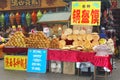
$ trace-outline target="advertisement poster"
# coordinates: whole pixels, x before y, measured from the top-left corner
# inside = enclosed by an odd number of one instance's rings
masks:
[[[32,49],[28,49],[28,57],[27,68],[27,72],[31,72],[42,73],[46,73],[46,69],[47,65],[46,67],[47,63],[47,50],[43,49],[34,49],[30,48]]]
[[[99,1],[73,1],[72,4],[71,19],[71,25],[92,25],[96,26],[100,25],[100,17],[101,13],[100,15],[101,11],[101,2]]]
[[[19,70],[26,71],[27,61],[27,56],[17,56],[13,55],[15,56],[11,55],[5,55],[4,60],[4,69],[13,70]]]

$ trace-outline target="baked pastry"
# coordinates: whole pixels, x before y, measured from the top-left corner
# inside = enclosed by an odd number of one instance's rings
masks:
[[[73,36],[71,34],[67,36],[68,41],[69,40],[73,40]]]
[[[65,40],[60,40],[59,43],[59,47],[61,50],[64,46],[65,48],[66,43]]]
[[[92,34],[87,34],[86,37],[87,40],[89,41],[93,40],[93,38]]]
[[[92,36],[94,41],[98,41],[100,38],[100,36],[96,33],[92,33]]]
[[[63,34],[62,33],[61,38],[62,40],[66,40],[67,39],[67,35]]]
[[[80,30],[79,34],[86,34],[86,31],[84,30]]]
[[[71,32],[73,32],[71,28],[67,28],[64,33],[65,35],[69,35],[73,33]]]
[[[79,30],[73,30],[73,34],[79,34]]]

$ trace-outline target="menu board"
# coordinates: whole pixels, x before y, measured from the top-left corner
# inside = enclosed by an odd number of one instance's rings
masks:
[[[29,50],[28,48],[28,57],[27,68],[27,72],[31,72],[42,73],[46,73],[46,69],[47,59],[47,50],[43,49],[34,49],[30,48]]]
[[[96,26],[100,25],[100,20],[101,6],[101,2],[99,1],[73,1],[72,4],[71,19],[71,25],[95,25],[93,26],[98,25]]]

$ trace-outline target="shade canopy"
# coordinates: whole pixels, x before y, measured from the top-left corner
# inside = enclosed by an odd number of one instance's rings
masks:
[[[71,13],[72,12],[58,12],[60,13],[57,12],[55,13],[47,13],[42,15],[44,16],[40,17],[42,18],[38,20],[38,23],[49,22],[65,22],[69,21]]]

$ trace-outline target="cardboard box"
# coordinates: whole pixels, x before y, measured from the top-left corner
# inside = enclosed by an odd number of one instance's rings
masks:
[[[69,62],[63,62],[63,74],[75,74],[75,63]]]

